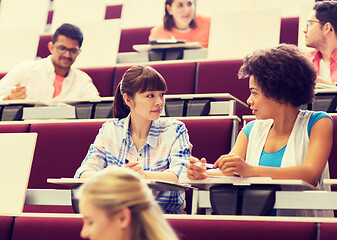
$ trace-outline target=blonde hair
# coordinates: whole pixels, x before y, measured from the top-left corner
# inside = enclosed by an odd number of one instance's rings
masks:
[[[141,179],[137,173],[131,170],[119,167],[108,168],[93,177],[87,182],[81,186],[78,192],[78,197],[82,197],[84,196],[96,206],[106,212],[108,217],[113,217],[116,213],[125,208],[129,208],[131,211],[131,240],[177,240],[178,238],[163,216],[160,208],[153,198],[152,193],[145,182],[141,180]]]

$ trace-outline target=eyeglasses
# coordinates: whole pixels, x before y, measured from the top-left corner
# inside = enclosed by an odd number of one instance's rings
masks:
[[[306,28],[307,26],[307,28],[313,24],[311,23],[320,23],[320,24],[324,23],[318,20],[307,20]]]
[[[58,46],[56,47],[55,47],[58,51],[61,54],[65,54],[68,50],[69,52],[69,54],[73,56],[75,56],[79,54],[80,53],[80,49],[76,48],[70,48],[70,49],[63,46]]]

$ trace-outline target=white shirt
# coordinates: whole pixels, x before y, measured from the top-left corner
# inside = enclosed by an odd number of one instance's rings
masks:
[[[0,99],[2,99],[10,94],[8,87],[13,87],[19,83],[25,85],[27,88],[27,96],[26,100],[39,100],[48,102],[53,99],[54,86],[53,85],[55,78],[55,69],[50,56],[46,58],[34,61],[25,62],[15,67],[2,78],[0,82]],[[78,69],[71,67],[71,68],[66,78],[64,79],[61,92],[58,96],[54,98],[56,100],[60,100],[87,99],[98,98],[99,94],[90,77],[84,72]]]

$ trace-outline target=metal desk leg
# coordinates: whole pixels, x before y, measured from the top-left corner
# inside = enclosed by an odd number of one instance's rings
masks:
[[[195,189],[197,188],[193,189],[192,198],[192,205],[191,214],[193,215],[197,214],[197,213],[199,206],[199,189]]]

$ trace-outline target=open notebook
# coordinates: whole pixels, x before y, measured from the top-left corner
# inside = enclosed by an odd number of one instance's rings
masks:
[[[24,204],[32,162],[37,138],[37,133],[4,133],[0,135],[0,191],[1,195],[0,200],[0,215],[5,214],[18,214],[22,212]]]

